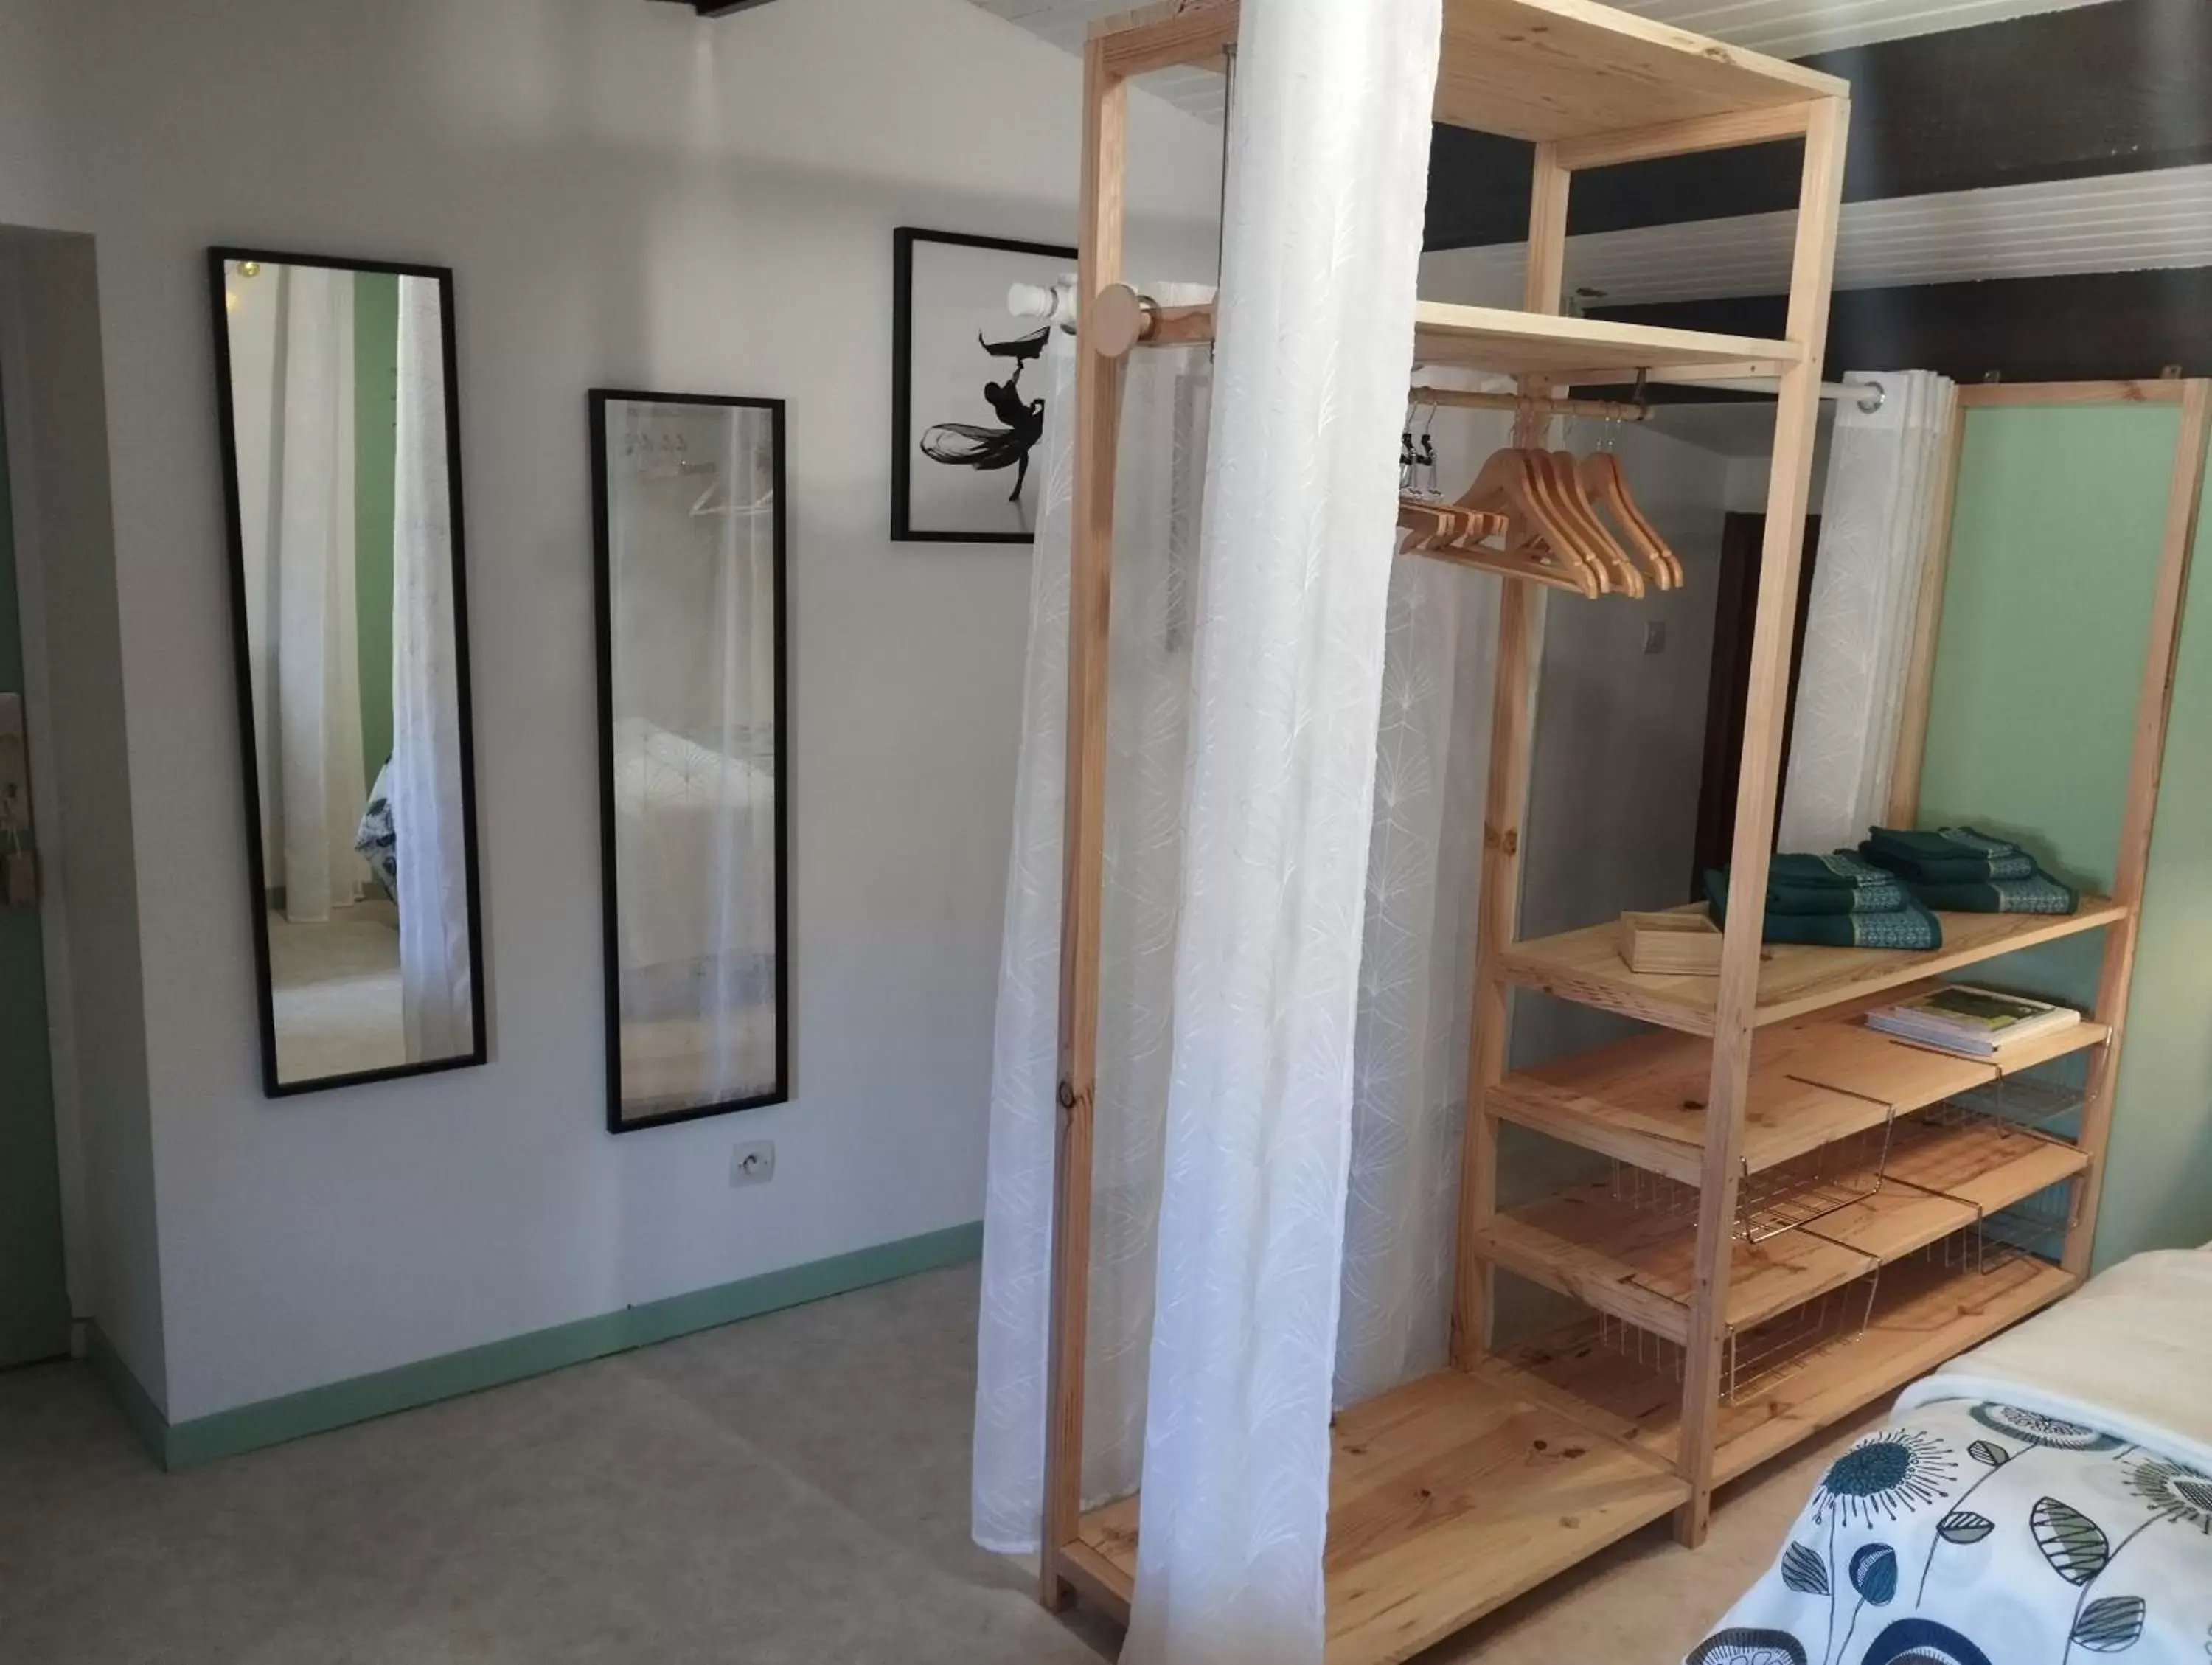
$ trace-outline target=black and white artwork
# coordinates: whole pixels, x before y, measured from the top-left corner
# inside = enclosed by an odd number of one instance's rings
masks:
[[[1073,248],[902,228],[896,231],[892,538],[902,541],[1029,543],[1033,539],[1038,495],[1034,453],[1042,436],[1045,417],[1047,326],[1014,317],[1006,305],[1009,289],[1018,282],[1047,288],[1073,272],[1077,254]]]

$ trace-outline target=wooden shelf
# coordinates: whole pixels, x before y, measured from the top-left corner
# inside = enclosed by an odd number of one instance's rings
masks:
[[[1725,1321],[1732,1331],[1745,1332],[2082,1172],[2087,1158],[2073,1145],[1979,1117],[1956,1123],[1905,1121],[1893,1130],[1886,1161],[1831,1176],[1822,1188],[1832,1194],[1866,1193],[1803,1225],[1753,1242],[1733,1243]],[[1679,1345],[1688,1340],[1696,1267],[1697,1218],[1694,1212],[1638,1206],[1605,1177],[1497,1216],[1474,1237],[1474,1248],[1485,1259]]]
[[[1564,379],[1631,379],[1636,370],[1759,362],[1776,366],[1800,360],[1802,349],[1791,343],[1424,301],[1416,307],[1416,364],[1437,364]]]
[[[1447,1370],[1416,1380],[1334,1418],[1327,1557],[1328,1665],[1394,1665],[1684,1502],[1689,1486],[1637,1448],[1597,1436],[1571,1419],[1475,1376]],[[1136,1571],[1138,1501],[1133,1496],[1083,1516],[1079,1559],[1121,1604],[1131,1599]]]
[[[1570,140],[1766,110],[1849,93],[1847,84],[1829,76],[1583,0],[1446,0],[1434,116],[1437,121],[1532,140]],[[1182,3],[1103,20],[1092,26],[1115,76],[1133,76],[1180,65],[1218,70],[1224,49],[1237,38],[1238,8],[1234,0]]]
[[[1751,1094],[1742,1145],[1743,1171],[1754,1175],[1884,1121],[1893,1110],[1907,1113],[1997,1079],[2103,1042],[2107,1026],[2090,1021],[2015,1048],[2001,1061],[1965,1059],[1911,1044],[1865,1027],[1856,1010],[1779,1022],[1758,1031],[1753,1041]],[[1490,1114],[1688,1183],[1702,1178],[1711,1042],[1680,1031],[1648,1034],[1509,1075],[1485,1097]],[[1907,998],[1921,990],[1906,987],[1885,998]]]
[[[1985,1271],[1944,1267],[1924,1261],[1902,1263],[1883,1272],[1869,1325],[1863,1334],[1815,1350],[1799,1368],[1719,1407],[1716,1480],[1729,1480],[2049,1304],[2075,1288],[2078,1280],[2052,1264],[2021,1255]],[[1600,1344],[1594,1320],[1578,1322],[1506,1355],[1486,1360],[1479,1372],[1486,1380],[1581,1419],[1595,1431],[1671,1461],[1677,1449],[1681,1388],[1677,1380]]]
[[[1925,952],[1770,945],[1764,950],[1754,1024],[1764,1026],[1819,1012],[1920,980],[1948,975],[1988,958],[2124,921],[2129,909],[2108,898],[2085,895],[2071,916],[1942,912],[1943,947]],[[1617,924],[1609,921],[1568,933],[1516,943],[1503,957],[1504,971],[1512,981],[1543,992],[1687,1033],[1711,1036],[1713,1029],[1717,978],[1632,973],[1619,956]]]
[[[1572,138],[1795,103],[1849,92],[1846,83],[1808,70],[1582,0],[1445,0],[1435,119],[1532,140]]]
[[[1610,1180],[1599,1180],[1496,1217],[1474,1237],[1476,1252],[1502,1267],[1679,1344],[1687,1340],[1696,1263],[1696,1215],[1640,1207],[1615,1197]],[[1878,1263],[1867,1255],[1807,1230],[1788,1231],[1759,1243],[1735,1243],[1731,1263],[1727,1322],[1733,1329],[1747,1328],[1864,1275]]]
[[[2071,1143],[1980,1119],[1960,1126],[1909,1124],[1895,1139],[1887,1166],[1887,1179],[1904,1188],[1942,1194],[1974,1210],[1977,1218],[1993,1215],[2085,1170],[2087,1155]],[[1846,1242],[1862,1242],[1850,1235],[1856,1218],[1832,1217],[1818,1224],[1820,1231]]]

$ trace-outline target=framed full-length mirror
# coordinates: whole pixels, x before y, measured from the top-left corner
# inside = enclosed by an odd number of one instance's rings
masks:
[[[779,400],[598,390],[590,393],[599,687],[609,1127],[615,1133],[784,1101],[788,1096],[785,636],[784,404]]]
[[[219,247],[209,252],[246,801],[243,842],[249,870],[265,1091],[277,1096],[482,1062],[486,1054],[474,806],[453,279],[448,269]]]

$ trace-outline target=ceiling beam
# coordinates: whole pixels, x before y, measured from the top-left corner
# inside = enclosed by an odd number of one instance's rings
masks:
[[[1854,110],[1844,197],[1860,201],[2182,167],[2212,161],[2212,6],[2201,0],[2111,0],[2103,3],[1817,55],[1804,62],[1852,82]],[[1582,234],[1790,210],[1796,204],[1799,145],[1787,142],[1593,171],[1576,178],[1569,230]],[[1518,141],[1439,125],[1431,156],[1426,246],[1439,249],[1519,241],[1528,234],[1531,149]]]

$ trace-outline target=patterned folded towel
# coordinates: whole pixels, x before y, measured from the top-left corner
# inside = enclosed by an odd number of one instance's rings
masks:
[[[1796,887],[1856,889],[1893,884],[1895,879],[1891,872],[1867,862],[1852,851],[1840,849],[1826,854],[1778,854],[1770,859],[1769,884]]]
[[[1927,908],[1949,911],[2069,915],[2078,908],[2079,896],[2073,889],[2035,870],[2032,877],[1944,884],[1913,884],[1912,893]]]
[[[1875,827],[1859,850],[1871,862],[1915,881],[1931,883],[1970,882],[1991,878],[2023,878],[2033,876],[2037,869],[2032,857],[2018,845],[1989,836],[1971,827],[1950,827],[1927,832]]]
[[[1971,827],[1962,826],[1926,830],[1890,829],[1876,825],[1869,829],[1869,842],[1909,857],[1925,859],[1964,856],[1990,858],[2024,854],[2020,845],[1985,835]]]
[[[1842,914],[1784,914],[1768,908],[1762,916],[1762,940],[1771,943],[1791,943],[1832,946],[1925,951],[1942,946],[1942,927],[1933,914],[1908,895],[1899,908],[1887,911]],[[1708,870],[1705,875],[1705,889],[1715,921],[1725,923],[1729,878],[1724,872]]]
[[[1966,884],[1994,879],[2023,879],[2033,877],[2039,871],[2033,858],[2024,854],[1990,857],[1963,855],[1948,858],[1917,858],[1903,855],[1869,841],[1859,848],[1868,860],[1910,883]]]
[[[1840,850],[1829,854],[1778,854],[1771,859],[1766,898],[1767,913],[1802,915],[1843,915],[1894,911],[1905,904],[1907,894],[1895,874],[1867,863],[1850,851]]]

